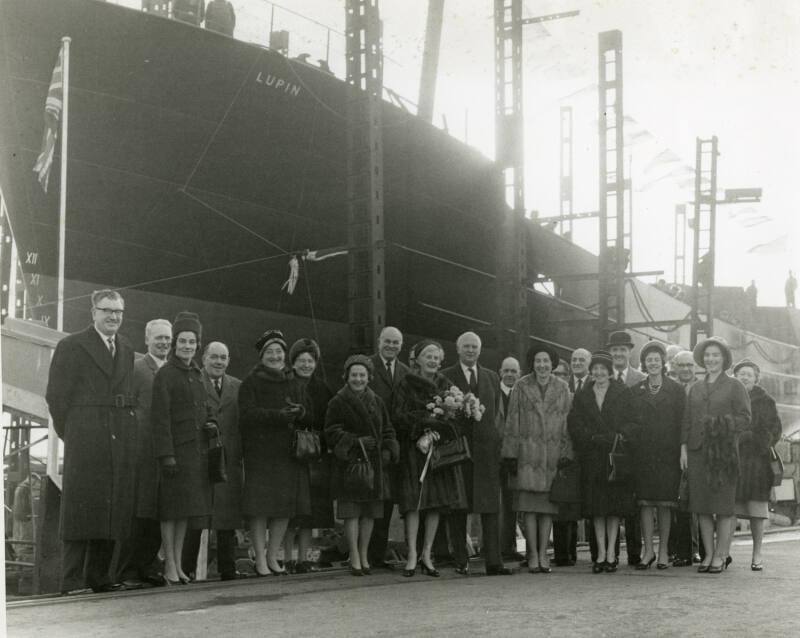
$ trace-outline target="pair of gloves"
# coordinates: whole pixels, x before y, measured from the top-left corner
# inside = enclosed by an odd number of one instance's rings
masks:
[[[368,454],[377,449],[377,440],[371,436],[359,437],[359,440]],[[381,449],[381,455],[382,461],[387,464],[391,462],[391,452],[387,449]]]

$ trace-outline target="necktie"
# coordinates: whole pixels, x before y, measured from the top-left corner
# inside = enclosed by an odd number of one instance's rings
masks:
[[[576,392],[580,391],[582,387],[583,381],[583,379],[578,379],[577,382]]]
[[[215,389],[219,397],[222,394],[221,379],[218,378],[214,380]]]
[[[478,387],[476,377],[475,370],[472,366],[469,369],[469,386],[470,390],[473,394],[477,394]]]
[[[392,362],[390,361],[386,361],[386,368],[390,379],[393,379],[393,375]]]
[[[617,376],[617,381],[621,384],[625,383],[624,382],[623,378],[622,371],[618,371]]]
[[[115,352],[116,350],[114,341],[114,337],[109,337],[107,338],[108,348],[110,353],[112,357],[112,359],[115,358]]]

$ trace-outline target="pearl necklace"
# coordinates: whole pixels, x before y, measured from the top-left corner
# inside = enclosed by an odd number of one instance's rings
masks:
[[[661,387],[663,383],[656,386],[653,386],[649,377],[647,381],[647,386],[650,393],[653,394],[657,394],[660,390]]]

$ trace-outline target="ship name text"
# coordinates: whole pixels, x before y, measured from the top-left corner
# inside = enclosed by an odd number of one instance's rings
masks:
[[[278,90],[295,97],[299,96],[302,87],[285,79],[272,74],[259,71],[255,80],[258,84]]]

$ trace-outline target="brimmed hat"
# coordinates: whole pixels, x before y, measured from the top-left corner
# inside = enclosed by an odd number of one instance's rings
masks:
[[[441,351],[443,351],[441,344],[433,340],[429,339],[424,339],[417,343],[412,346],[409,356],[409,360],[412,362],[417,361],[416,360],[424,350],[430,346],[435,346]]]
[[[712,336],[698,343],[693,350],[693,356],[696,364],[701,367],[705,368],[703,357],[706,348],[710,345],[717,345],[723,353],[723,370],[728,370],[732,364],[732,355],[729,347],[725,340],[720,337]]]
[[[274,343],[278,343],[286,354],[288,347],[284,335],[280,330],[268,330],[262,334],[255,344],[255,348],[258,352],[260,357],[266,347]]]
[[[629,334],[625,331],[617,331],[610,334],[608,343],[606,345],[606,352],[615,346],[625,346],[632,349],[635,347]]]
[[[367,369],[368,375],[371,379],[374,373],[374,369],[372,361],[368,356],[361,354],[355,354],[348,357],[345,362],[343,369],[343,379],[346,381],[351,367],[355,365],[362,365]]]
[[[644,364],[647,355],[653,352],[657,352],[661,355],[662,363],[666,364],[666,350],[663,344],[656,341],[650,341],[642,347],[640,354],[640,361],[642,369],[644,372],[645,362]]]
[[[526,364],[529,371],[533,371],[534,367],[534,360],[536,355],[540,353],[547,353],[551,361],[552,370],[555,370],[559,363],[560,359],[558,353],[551,347],[543,343],[539,343],[530,347],[526,354]]]
[[[604,365],[608,370],[610,375],[613,375],[613,361],[611,355],[607,351],[599,350],[592,353],[591,361],[589,367],[589,371],[597,364]]]
[[[289,364],[293,364],[298,357],[302,354],[307,353],[313,357],[315,361],[319,361],[320,357],[320,349],[317,343],[313,340],[309,338],[301,338],[292,344],[288,354]]]
[[[755,372],[758,377],[760,374],[760,367],[754,362],[748,359],[743,359],[734,366],[733,370],[733,374],[736,375],[740,369],[744,367],[748,367],[752,368]]]
[[[199,316],[195,313],[187,311],[181,311],[176,316],[173,322],[173,334],[175,337],[182,332],[193,332],[196,336],[198,341],[200,341],[202,336],[202,326],[199,319]]]

